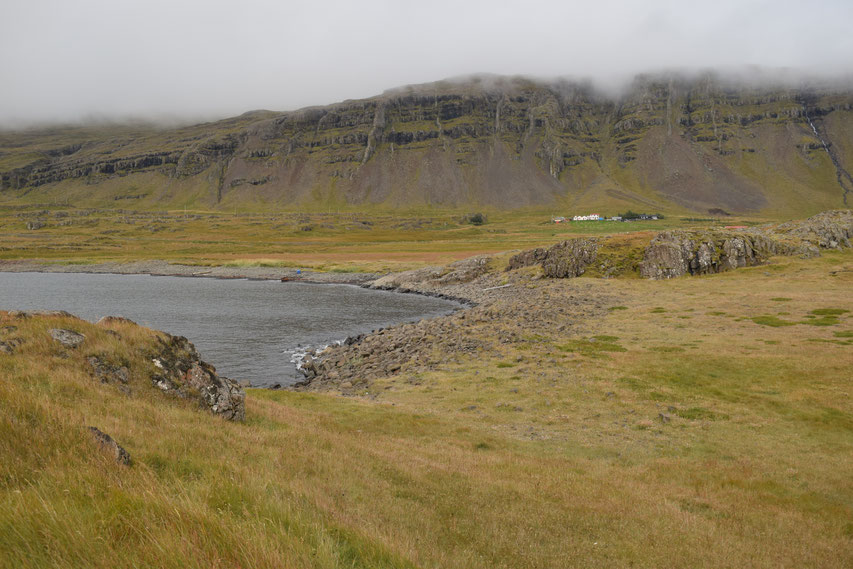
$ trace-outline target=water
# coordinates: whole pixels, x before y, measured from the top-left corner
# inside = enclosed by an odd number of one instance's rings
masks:
[[[196,345],[205,361],[213,364],[222,375],[249,382],[254,386],[288,385],[301,378],[293,361],[309,347],[321,347],[351,336],[394,324],[447,314],[459,306],[455,303],[430,297],[364,289],[348,285],[314,285],[306,283],[123,275],[45,273],[0,273],[0,310],[64,310],[91,321],[109,315],[129,318],[142,325],[186,337]]]

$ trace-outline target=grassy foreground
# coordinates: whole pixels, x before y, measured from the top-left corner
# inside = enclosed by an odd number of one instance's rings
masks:
[[[561,315],[576,326],[569,332],[538,333],[448,362],[425,374],[377,377],[364,397],[249,390],[246,423],[227,423],[149,389],[139,348],[152,341],[152,332],[122,323],[111,325],[120,338],[100,327],[55,316],[14,321],[0,311],[2,339],[24,338],[14,354],[0,356],[0,567],[510,567],[849,567],[853,562],[853,408],[850,379],[853,366],[853,252],[846,250],[811,260],[779,257],[769,265],[704,277],[662,282],[581,278],[553,283],[530,278],[525,287],[552,287],[554,294],[586,296],[607,310],[604,317],[580,321],[578,315]],[[88,353],[111,353],[131,368],[132,397],[92,380],[84,362]],[[91,442],[88,424],[111,434],[134,458],[131,467],[120,466]],[[54,326],[83,331],[88,340],[75,351],[63,351],[46,334]],[[495,319],[474,331],[473,338],[499,338],[510,326],[496,311]]]

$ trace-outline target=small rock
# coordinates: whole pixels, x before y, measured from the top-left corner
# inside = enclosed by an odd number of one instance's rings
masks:
[[[48,331],[52,338],[67,348],[73,349],[80,345],[85,339],[84,335],[70,330],[62,329],[51,329]]]
[[[664,413],[659,413],[659,417],[662,423],[667,423],[671,422],[671,416]]]
[[[341,383],[340,386],[343,389],[347,389],[352,388],[353,384],[349,381],[345,381]]]
[[[89,429],[100,446],[109,451],[113,454],[114,458],[119,464],[130,465],[131,461],[130,454],[111,437],[107,434],[101,431],[97,427],[90,426]]]
[[[127,318],[116,316],[104,316],[96,322],[96,325],[102,326],[112,324],[130,324],[135,325],[135,322]]]
[[[127,384],[129,377],[129,372],[127,367],[123,366],[115,366],[103,361],[96,356],[89,356],[87,360],[93,371],[95,377],[103,383],[114,383]]]

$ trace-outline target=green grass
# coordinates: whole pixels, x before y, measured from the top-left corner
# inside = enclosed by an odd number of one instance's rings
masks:
[[[781,319],[776,316],[770,315],[765,315],[761,316],[752,317],[751,320],[757,324],[764,326],[776,327],[791,326],[796,325],[797,323]]]
[[[825,308],[813,310],[809,313],[818,316],[838,316],[849,312],[849,310],[836,308]]]
[[[714,413],[714,412],[702,407],[693,407],[685,409],[677,409],[673,412],[681,418],[689,420],[710,420],[712,421],[729,419],[729,415]]]
[[[585,357],[596,358],[606,357],[606,353],[611,352],[623,352],[628,351],[624,347],[617,343],[618,337],[606,336],[597,336],[590,338],[582,338],[558,345],[556,348],[563,352],[573,352]]]

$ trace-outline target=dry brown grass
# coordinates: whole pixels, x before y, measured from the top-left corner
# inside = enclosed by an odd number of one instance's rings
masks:
[[[0,356],[0,563],[9,567],[77,566],[240,567],[848,567],[853,561],[853,406],[850,399],[851,343],[838,333],[853,329],[850,312],[828,327],[804,324],[775,328],[756,324],[751,317],[769,314],[804,322],[815,308],[852,309],[853,257],[849,251],[814,260],[774,259],[773,264],[724,274],[667,281],[580,279],[558,283],[566,294],[594,294],[613,309],[600,319],[583,321],[577,333],[541,335],[445,365],[412,381],[405,375],[376,379],[369,399],[250,390],[246,424],[228,424],[147,388],[145,374],[136,374],[132,398],[89,378],[82,358],[90,351],[112,351],[142,371],[146,365],[136,348],[151,340],[147,330],[121,326],[122,341],[85,323],[54,319],[21,321],[18,333],[27,340],[15,356]],[[94,447],[83,427],[92,424],[114,436],[135,458],[132,468],[119,467]],[[90,339],[66,358],[44,331],[59,324],[81,329]],[[499,321],[474,331],[486,339],[501,334]],[[556,286],[531,279],[529,286]]]

